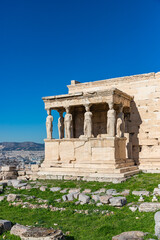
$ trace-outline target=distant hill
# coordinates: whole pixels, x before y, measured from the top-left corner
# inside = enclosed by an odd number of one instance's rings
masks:
[[[43,151],[44,149],[44,144],[37,143],[31,142],[1,142],[0,145],[0,150],[5,151],[22,151],[20,150],[29,151]]]

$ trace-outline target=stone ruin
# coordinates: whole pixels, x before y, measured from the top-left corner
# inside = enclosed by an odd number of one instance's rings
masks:
[[[112,181],[115,179],[123,179],[137,173],[141,170],[149,172],[160,172],[160,91],[160,73],[151,73],[138,75],[85,83],[80,83],[74,80],[71,81],[71,85],[68,86],[69,91],[66,95],[51,96],[43,98],[48,115],[46,121],[47,139],[45,139],[45,159],[38,171],[39,178],[62,179],[76,179],[106,181]],[[54,139],[53,124],[54,119],[50,112],[53,110],[59,111],[58,127],[59,139]]]

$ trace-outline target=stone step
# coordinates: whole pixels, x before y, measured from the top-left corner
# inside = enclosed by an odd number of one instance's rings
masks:
[[[118,172],[123,173],[133,171],[138,169],[138,166],[132,166],[130,167],[126,167],[118,169],[115,169],[115,172],[120,173]]]
[[[67,176],[78,177],[82,177],[86,178],[85,180],[89,179],[94,178],[94,180],[102,179],[103,180],[121,178],[125,178],[139,173],[139,169],[136,170],[123,173],[91,173],[85,172],[81,173],[77,172],[72,172],[64,174],[63,172],[59,171],[53,173],[49,171],[43,171],[38,173],[38,174],[40,178],[43,177],[50,179],[62,179],[66,177]],[[62,178],[57,178],[60,177]]]

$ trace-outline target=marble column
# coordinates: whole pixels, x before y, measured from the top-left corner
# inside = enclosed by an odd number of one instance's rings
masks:
[[[120,138],[124,137],[125,127],[124,115],[123,110],[123,105],[121,104],[119,108],[119,112],[117,116],[116,132],[116,136]]]
[[[62,110],[58,110],[60,117],[58,119],[58,127],[59,139],[65,138],[64,137],[64,122],[63,111]]]
[[[92,137],[92,112],[90,112],[90,107],[89,105],[85,105],[85,109],[86,111],[84,115],[84,135],[89,138]]]
[[[72,136],[72,132],[73,130],[72,127],[73,129],[72,124],[72,114],[68,111],[70,110],[69,107],[66,107],[66,114],[64,119],[65,131],[65,138],[71,138]]]
[[[52,139],[52,135],[53,125],[53,116],[51,114],[51,109],[47,109],[47,113],[48,115],[46,119],[46,125],[47,139]]]
[[[107,113],[107,133],[109,137],[115,137],[116,123],[116,112],[113,107],[113,102],[110,102],[109,105],[109,109]]]

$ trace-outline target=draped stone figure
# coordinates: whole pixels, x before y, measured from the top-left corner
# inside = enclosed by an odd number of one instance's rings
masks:
[[[47,139],[52,139],[52,135],[53,125],[53,116],[51,114],[51,110],[49,110],[51,109],[47,110],[48,115],[46,119],[46,127],[47,135]]]
[[[109,109],[107,113],[107,133],[109,137],[114,137],[115,135],[115,130],[116,116],[116,112],[113,108],[113,104],[111,101],[109,104]]]
[[[69,113],[69,107],[67,107],[66,110],[66,114],[64,119],[65,127],[65,138],[71,138],[72,134],[72,115],[73,114]]]
[[[85,106],[86,111],[84,115],[84,135],[87,137],[92,137],[92,112],[90,112],[90,109],[88,105]]]
[[[116,128],[117,132],[116,136],[122,138],[120,137],[124,137],[125,125],[124,117],[124,113],[122,112],[123,110],[123,106],[121,105],[119,110],[121,111],[118,113],[117,120]]]
[[[60,118],[59,116],[58,121],[58,125],[59,139],[65,138],[64,137],[64,124],[63,111],[59,111]]]

